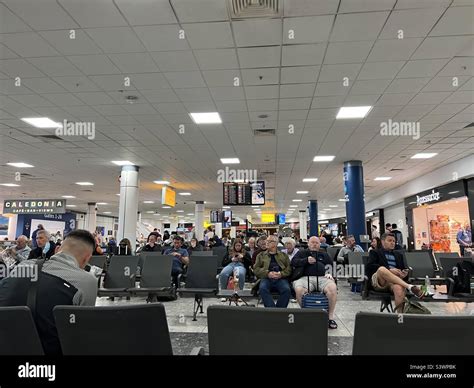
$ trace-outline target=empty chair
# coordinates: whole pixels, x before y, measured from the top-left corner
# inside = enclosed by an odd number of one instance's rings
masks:
[[[325,311],[309,309],[286,309],[280,308],[264,309],[248,307],[213,306],[207,308],[209,348],[210,355],[327,355],[328,339],[328,316]]]
[[[450,355],[472,355],[474,347],[474,316],[444,316],[422,315],[403,315],[403,323],[399,322],[399,314],[388,314],[360,312],[356,314],[353,347],[353,355]]]
[[[340,247],[336,247],[330,246],[327,249],[327,253],[329,256],[331,260],[335,261],[335,257],[336,258],[338,253],[340,249]]]
[[[227,252],[227,247],[223,246],[217,246],[219,247],[214,247],[212,250],[212,254],[216,256],[217,256],[217,269],[220,271],[222,268],[222,262]]]
[[[456,264],[462,262],[462,258],[458,256],[456,257],[450,256],[444,257],[446,256],[438,256],[438,260],[442,269],[443,276],[447,277],[454,267],[456,267]]]
[[[435,252],[435,256],[437,260],[440,258],[444,257],[447,258],[447,257],[452,258],[460,258],[460,256],[458,252]]]
[[[213,252],[211,251],[193,251],[191,254],[192,257],[201,256],[213,256]]]
[[[434,259],[433,255],[428,251],[421,251],[417,252],[405,252],[405,257],[406,263],[411,270],[409,277],[410,282],[424,280],[428,276],[431,280],[435,280],[439,281],[443,279],[437,278],[436,277],[437,268]]]
[[[185,288],[179,288],[178,291],[183,294],[188,293],[194,294],[195,297],[193,311],[193,320],[196,321],[196,315],[198,310],[203,314],[203,296],[217,293],[216,264],[216,256],[203,256],[198,259],[192,260],[188,266]]]
[[[107,256],[105,255],[93,255],[89,261],[88,265],[89,264],[91,266],[95,266],[100,268],[105,269],[106,262],[107,260]]]
[[[130,293],[139,295],[142,294],[148,294],[148,301],[152,302],[157,300],[157,294],[160,292],[169,290],[176,297],[176,290],[172,284],[171,275],[171,271],[173,260],[173,256],[169,255],[155,255],[153,254],[149,255],[146,253],[142,255],[147,259],[144,260],[141,275],[139,288],[134,287],[127,289]]]
[[[135,286],[135,279],[138,260],[138,256],[112,256],[104,281],[103,288],[99,288],[98,292],[98,296],[121,296],[128,295],[127,289]]]
[[[24,306],[16,307],[0,307],[0,356],[35,355],[45,355],[42,346],[30,309]]]
[[[91,307],[73,306],[58,306],[53,309],[61,345],[64,355],[172,355],[172,350],[165,310],[164,306],[158,302],[154,304]]]

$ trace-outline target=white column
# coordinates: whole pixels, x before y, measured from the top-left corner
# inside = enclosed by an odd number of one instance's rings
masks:
[[[204,202],[202,201],[196,201],[195,208],[195,237],[200,241],[204,239],[204,225],[203,227],[204,221]]]
[[[215,234],[220,238],[222,238],[222,223],[218,223],[214,224],[215,226]]]
[[[8,221],[8,240],[16,240],[16,232],[17,227],[18,215],[16,214],[11,214]]]
[[[88,203],[88,208],[87,213],[85,217],[85,221],[84,228],[90,232],[92,233],[96,231],[97,221],[97,211],[96,204],[95,202],[92,202]]]
[[[307,226],[306,211],[304,210],[300,210],[299,213],[299,219],[300,239],[304,240],[302,241],[307,241]]]
[[[236,238],[236,228],[235,226],[231,226],[230,230],[230,234],[229,237],[232,238]]]
[[[138,198],[139,194],[138,185],[138,176],[139,166],[123,166],[121,171],[120,186],[119,220],[117,235],[117,240],[119,241],[125,238],[130,240],[132,247],[132,251],[134,254],[136,247],[136,237],[138,205]]]

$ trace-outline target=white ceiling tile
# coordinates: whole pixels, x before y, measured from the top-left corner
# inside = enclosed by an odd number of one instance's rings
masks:
[[[45,40],[38,34],[34,32],[22,32],[24,33],[2,34],[0,38],[3,44],[18,54],[23,57],[35,57],[56,56],[60,54]]]
[[[281,41],[282,24],[280,19],[248,19],[246,20],[237,20],[232,23],[232,27],[237,47],[263,46],[280,45]]]
[[[85,117],[89,117],[100,116],[100,114],[89,106],[64,106],[66,107],[62,107],[62,109],[74,116],[80,118]]]
[[[247,48],[240,48],[237,50],[241,68],[273,67],[276,67],[280,65],[280,55],[281,49],[277,46],[267,46],[269,47]]]
[[[403,9],[422,8],[441,7],[445,7],[445,8],[449,6],[451,2],[451,0],[415,0],[417,1],[411,0],[398,0],[395,9]]]
[[[360,72],[358,76],[358,80],[383,79],[393,79],[400,70],[404,65],[406,61],[395,61],[393,62],[369,62],[365,63]]]
[[[243,69],[241,72],[244,86],[256,85],[260,85],[279,84],[280,80],[280,68],[261,68],[259,69]]]
[[[58,0],[58,1],[82,28],[95,27],[122,26],[126,26],[127,24],[126,20],[121,16],[120,12],[111,0],[103,0],[99,1],[91,0],[83,0],[80,2],[73,0]]]
[[[474,78],[471,78],[470,80],[463,84],[460,90],[468,90],[473,91],[474,89]]]
[[[282,66],[291,66],[314,65],[321,64],[323,60],[324,53],[326,46],[325,42],[324,44],[302,45],[297,45],[283,46],[282,51]]]
[[[138,7],[137,4],[134,0],[115,0],[115,3],[130,24],[134,26],[145,25],[168,24],[176,23],[177,21],[170,3],[168,0],[141,0]]]
[[[26,87],[24,80],[23,83],[19,85],[15,82],[15,79],[3,79],[1,80],[0,81],[0,93],[3,94],[7,95],[24,94],[32,94],[33,90]]]
[[[345,96],[330,96],[326,97],[317,97],[313,98],[313,103],[312,101],[311,109],[326,108],[330,108],[339,107],[343,105],[345,98]]]
[[[426,38],[420,46],[416,50],[411,59],[423,59],[446,58],[451,58],[457,55],[465,47],[473,45],[473,38],[468,36],[453,36],[449,37],[432,37]]]
[[[305,83],[309,82],[312,83],[316,82],[317,77],[320,70],[320,66],[301,66],[297,67],[285,67],[281,68],[281,84],[290,83]]]
[[[405,105],[416,95],[413,93],[399,93],[395,94],[384,94],[377,102],[377,106],[389,105],[393,106],[398,105]]]
[[[126,115],[127,113],[124,109],[124,107],[117,105],[97,104],[99,105],[94,105],[93,107],[96,111],[102,115],[107,116],[122,115]],[[110,99],[113,104],[114,100]]]
[[[182,103],[162,103],[160,104],[154,104],[154,106],[158,112],[162,115],[171,113],[176,114],[187,114],[187,111],[185,107]]]
[[[194,54],[201,70],[233,69],[237,69],[239,67],[238,64],[237,57],[235,49],[211,49],[207,50],[195,50]]]
[[[315,97],[326,96],[336,96],[345,95],[349,92],[349,88],[343,85],[343,82],[319,82],[316,87],[316,90],[314,95]]]
[[[371,49],[373,42],[371,41],[361,41],[359,42],[333,42],[329,44],[324,61],[325,64],[352,63],[357,63],[364,62]]]
[[[280,98],[285,98],[306,97],[312,97],[314,93],[315,89],[315,84],[286,84],[280,86]]]
[[[201,0],[198,2],[191,0],[172,0],[171,2],[179,21],[182,23],[191,22],[198,22],[221,21],[228,20],[226,3],[218,0]]]
[[[236,86],[237,87],[242,85],[242,79],[239,70],[211,70],[207,71],[203,71],[202,75],[208,87],[225,86]],[[235,85],[235,81],[236,77],[239,84]]]
[[[101,105],[114,104],[114,100],[104,92],[84,92],[80,93],[75,93],[75,97],[79,98],[82,101],[87,105],[95,106],[96,105]],[[109,114],[107,113],[102,113],[105,114]]]
[[[317,109],[311,110],[309,111],[308,120],[316,120],[333,119],[336,117],[338,109],[334,108],[328,108],[324,109]]]
[[[0,3],[0,15],[2,15],[2,22],[0,25],[0,33],[9,33],[20,32],[31,31],[31,28],[26,24],[18,17],[8,9],[5,5]]]
[[[283,26],[283,44],[292,44],[315,43],[327,41],[334,21],[334,15],[326,15],[322,16],[316,16],[292,18],[285,18]],[[279,38],[279,32],[275,31],[275,36]]]
[[[183,88],[181,89],[176,89],[175,92],[178,98],[183,102],[208,102],[212,101],[212,98],[208,88]]]
[[[438,74],[438,76],[464,76],[462,75],[472,76],[474,73],[474,57],[458,57],[452,59]]]
[[[198,70],[199,68],[193,55],[193,52],[189,50],[190,51],[178,51],[156,52],[151,54],[157,64],[159,68],[162,72],[173,71],[185,71]]]
[[[227,22],[219,22],[217,23],[207,23],[183,24],[182,27],[185,32],[186,38],[190,46],[194,49],[208,49],[229,48],[234,46],[230,24]]]
[[[278,85],[270,85],[268,86],[249,86],[245,87],[245,94],[248,100],[259,99],[267,99],[278,98]]]
[[[239,87],[213,87],[208,89],[212,96],[215,101],[241,100],[245,99],[244,95],[243,88]]]
[[[38,95],[33,94],[29,95],[24,94],[26,95],[17,95],[11,96],[12,99],[26,106],[31,107],[42,107],[53,106],[53,104],[49,101],[45,99]]]
[[[131,84],[133,84],[136,88],[140,90],[157,89],[170,88],[169,84],[165,78],[161,73],[148,73],[144,74],[129,74]]]
[[[330,40],[331,42],[356,41],[368,41],[376,39],[384,24],[390,12],[371,12],[369,13],[337,14],[336,21],[331,34]]]
[[[425,37],[445,10],[445,8],[438,7],[440,8],[419,9],[401,10],[392,12],[380,35],[379,39],[398,39],[400,30],[403,34],[403,38],[421,37]]]
[[[98,54],[102,53],[100,49],[84,31],[80,30],[74,30],[74,35],[71,34],[70,30],[60,30],[56,31],[40,31],[39,34],[53,47],[59,52],[64,55],[77,55]],[[70,38],[74,36],[74,40]]]
[[[11,77],[17,77],[17,76],[26,78],[29,77],[41,77],[45,75],[35,67],[23,59],[6,59],[4,60],[0,60],[0,68],[2,72]]]
[[[250,102],[247,103],[249,112],[271,111],[277,111],[278,109],[278,99],[261,99],[257,100],[254,100]]]
[[[2,44],[0,44],[0,59],[5,59],[18,58],[18,55],[17,55],[11,50],[4,45]]]
[[[193,88],[202,87],[206,86],[204,81],[199,71],[191,71],[189,72],[170,72],[164,73],[164,75],[170,84],[174,88]]]
[[[72,76],[68,77],[53,77],[53,80],[58,83],[69,91],[74,92],[99,91],[99,89],[89,78],[81,76]]]
[[[136,104],[125,104],[123,108],[131,115],[134,115],[135,119],[137,119],[138,115],[150,115],[155,114],[157,113],[155,109],[150,104],[144,103],[140,103]]]
[[[123,73],[150,73],[159,72],[159,70],[152,58],[150,54],[146,53],[124,53],[120,54],[109,54],[108,56]]]
[[[304,110],[310,109],[311,104],[312,100],[311,98],[283,98],[279,100],[279,110],[295,110],[306,109]]]
[[[344,102],[345,107],[346,106],[366,106],[370,105],[371,106],[375,104],[379,99],[380,98],[380,94],[366,94],[364,95],[351,95],[347,96]]]
[[[216,101],[217,110],[220,112],[243,112],[247,111],[247,106],[246,101],[242,100],[238,101]],[[185,105],[187,104],[189,103],[185,103]]]
[[[284,16],[288,17],[299,16],[315,15],[336,14],[338,6],[338,1],[328,0],[320,0],[316,2],[313,0],[286,0],[284,4]]]
[[[130,77],[130,86],[126,86],[128,83],[125,76],[121,75],[101,75],[99,76],[90,76],[89,78],[95,83],[102,89],[106,91],[129,90],[136,90],[133,84],[132,77]]]
[[[134,27],[134,30],[148,51],[164,51],[185,50],[189,49],[189,47],[186,39],[180,38],[184,36],[180,32],[179,26],[175,25],[154,25],[152,26],[144,26]],[[184,37],[188,36],[185,32]]]
[[[83,55],[79,56],[71,56],[65,57],[86,75],[114,74],[119,74],[120,71],[109,58],[105,55]]]
[[[23,85],[34,91],[34,92],[39,94],[44,93],[56,93],[65,92],[66,90],[52,80],[48,78],[31,78],[27,79],[23,79]]]
[[[474,103],[474,93],[471,92],[473,91],[458,91],[456,92],[455,92],[443,102],[447,104],[456,103]]]
[[[203,101],[199,102],[184,102],[183,104],[185,108],[188,112],[212,112],[216,111],[216,107],[213,102],[209,101]]]
[[[323,82],[338,81],[343,82],[345,77],[349,78],[349,82],[353,82],[357,76],[362,65],[363,64],[338,64],[334,65],[324,65],[321,67],[321,71],[319,75],[318,82]]]
[[[376,79],[378,80],[359,80],[355,82],[351,89],[350,94],[381,94],[389,84],[391,80]]]
[[[454,77],[434,77],[422,90],[423,92],[444,91],[449,92],[453,92],[459,89],[459,87],[463,85],[469,78],[468,76],[458,76],[456,80],[453,80]]]
[[[430,33],[430,36],[462,35],[468,34],[473,35],[474,33],[474,22],[473,24],[474,7],[449,7]]]
[[[130,27],[110,27],[106,28],[97,28],[84,30],[105,53],[115,53],[138,52],[144,52],[146,50],[134,32]]]
[[[449,61],[446,59],[433,59],[431,60],[420,60],[408,61],[402,69],[397,76],[397,78],[411,78],[422,77],[433,76]]]
[[[421,42],[422,42],[422,38],[407,38],[403,39],[383,40],[377,40],[367,59],[368,62],[391,61],[404,60],[408,60]]]
[[[392,82],[386,90],[385,93],[415,93],[421,90],[428,82],[431,78],[396,78]]]
[[[370,0],[342,0],[339,9],[339,13],[363,12],[372,11],[391,10],[396,2],[395,0],[380,0],[376,1]]]
[[[456,114],[460,112],[468,114],[470,112],[462,111],[469,105],[467,104],[440,104],[434,109],[429,113],[432,114]]]
[[[54,104],[58,106],[65,106],[84,105],[84,102],[77,98],[71,93],[49,93],[43,96],[50,101]]]

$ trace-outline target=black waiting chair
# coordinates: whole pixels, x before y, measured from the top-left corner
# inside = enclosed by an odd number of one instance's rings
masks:
[[[130,288],[135,287],[135,280],[138,261],[138,256],[133,256],[117,255],[111,257],[107,272],[103,281],[103,287],[99,288],[98,292],[98,296],[109,296],[113,298],[116,296],[127,296],[129,299],[129,294],[127,290]]]
[[[443,257],[446,258],[460,258],[460,256],[458,252],[435,252],[435,258],[438,260]]]
[[[44,355],[43,348],[37,330],[36,326],[29,308],[25,306],[17,306],[13,307],[0,307],[0,356],[23,356]]]
[[[457,264],[458,263],[462,262],[463,260],[464,259],[459,256],[455,257],[451,256],[438,256],[437,260],[439,261],[442,271],[443,276],[448,277],[450,273]]]
[[[361,295],[363,300],[380,300],[380,312],[387,310],[387,312],[394,312],[392,301],[393,296],[392,292],[388,291],[375,291],[372,286],[371,279],[364,275],[364,280],[362,286],[362,290]],[[361,259],[366,269],[368,261],[369,257],[369,254],[362,254]]]
[[[212,256],[213,254],[213,252],[211,251],[193,251],[191,254],[192,257],[203,256]]]
[[[215,256],[217,256],[217,268],[216,270],[219,274],[223,267],[222,266],[222,262],[224,258],[227,253],[227,247],[223,246],[220,246],[212,248],[212,254]]]
[[[337,255],[339,252],[341,248],[342,247],[337,247],[329,246],[327,249],[327,253],[330,258],[332,261],[336,261]]]
[[[164,306],[158,302],[154,304],[91,307],[77,306],[56,306],[53,310],[62,350],[64,355],[172,355],[172,349],[167,320]]]
[[[438,283],[445,283],[446,279],[440,277],[440,268],[433,255],[430,251],[419,251],[417,252],[405,252],[404,256],[406,264],[410,270],[409,275],[409,282],[412,283],[419,284],[424,282],[427,276],[431,282]]]
[[[216,260],[215,256],[203,256],[198,259],[190,260],[187,273],[185,288],[179,288],[178,291],[181,294],[194,294],[195,298],[193,308],[193,321],[196,321],[196,316],[199,309],[201,314],[203,311],[203,295],[215,295],[218,289],[216,275]]]
[[[89,261],[89,263],[87,263],[91,266],[95,266],[103,269],[104,270],[106,269],[107,257],[106,255],[93,255]]]
[[[472,355],[474,347],[474,316],[444,316],[422,315],[411,315],[387,314],[360,312],[356,314],[352,355],[418,355],[422,356],[449,355]]]
[[[158,301],[158,294],[161,292],[169,292],[173,298],[176,299],[176,290],[171,279],[171,272],[173,261],[173,256],[167,255],[141,254],[146,258],[143,263],[143,268],[142,268],[139,287],[132,287],[127,290],[133,295],[148,294],[147,302],[153,302]]]
[[[209,355],[328,355],[328,316],[325,311],[308,309],[291,309],[275,308],[269,309],[246,307],[234,307],[213,305],[207,308],[208,321]]]

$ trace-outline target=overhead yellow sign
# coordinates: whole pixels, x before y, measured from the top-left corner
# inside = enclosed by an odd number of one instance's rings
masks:
[[[275,221],[275,214],[273,213],[262,213],[261,216],[261,222],[264,223],[274,223]]]
[[[176,203],[176,191],[165,185],[162,189],[162,205],[166,205],[168,206],[175,207]]]

